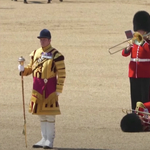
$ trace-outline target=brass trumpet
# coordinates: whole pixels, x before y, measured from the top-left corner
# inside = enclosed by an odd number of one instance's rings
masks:
[[[149,112],[145,112],[132,109],[122,109],[122,112],[126,114],[128,114],[134,112],[137,114],[140,113],[144,115],[150,115],[150,113]]]
[[[122,109],[122,112],[127,114],[135,112],[138,116],[138,112],[139,113],[143,114],[143,116],[142,119],[143,117],[142,122],[150,125],[150,123],[148,117],[149,115],[150,117],[150,113],[149,112],[145,112],[131,109]]]
[[[150,31],[148,34],[142,35],[138,32],[135,32],[133,35],[133,37],[122,42],[116,45],[109,48],[108,51],[110,54],[114,54],[126,48],[127,46],[118,50],[117,50],[113,52],[110,51],[115,48],[116,48],[116,47],[121,45],[127,42],[132,44],[133,43],[137,45],[141,45],[143,43],[144,39],[144,37],[148,37],[150,35]]]

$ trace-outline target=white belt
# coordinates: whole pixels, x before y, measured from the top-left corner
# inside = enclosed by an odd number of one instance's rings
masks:
[[[131,61],[136,62],[150,62],[150,59],[146,59],[136,58],[131,58]]]

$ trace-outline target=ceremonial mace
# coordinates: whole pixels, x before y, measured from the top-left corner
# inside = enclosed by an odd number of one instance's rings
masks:
[[[21,72],[21,77],[22,89],[22,93],[23,107],[23,112],[24,122],[24,126],[23,133],[25,136],[25,142],[27,148],[27,141],[26,128],[26,121],[25,108],[24,94],[24,85],[23,76],[23,72]],[[25,59],[21,56],[18,60],[18,61],[20,65],[24,66],[24,63]]]

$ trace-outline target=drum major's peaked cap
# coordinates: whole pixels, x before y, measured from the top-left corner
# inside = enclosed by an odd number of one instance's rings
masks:
[[[40,38],[38,39],[42,38],[46,38],[51,39],[51,34],[49,30],[47,29],[43,29],[42,31],[41,29],[40,35],[36,38]]]
[[[144,11],[139,11],[137,12],[136,12],[133,18],[133,27],[134,31],[143,30],[149,32],[150,32],[150,16],[148,12]]]

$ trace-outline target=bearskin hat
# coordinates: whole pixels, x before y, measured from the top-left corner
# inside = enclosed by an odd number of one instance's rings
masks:
[[[149,32],[150,32],[150,16],[148,12],[144,11],[139,11],[136,13],[135,14],[133,18],[133,29],[134,31],[143,30]]]
[[[143,127],[142,122],[138,115],[134,113],[130,113],[132,114],[128,114],[126,115],[121,119],[120,126],[123,132],[139,132],[143,131]]]

